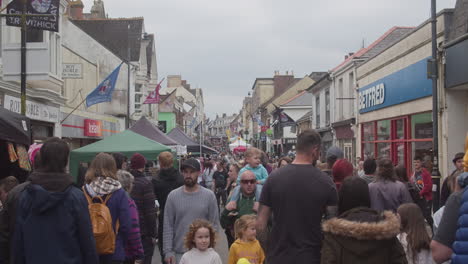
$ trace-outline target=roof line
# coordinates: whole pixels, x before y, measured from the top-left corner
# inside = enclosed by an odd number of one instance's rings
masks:
[[[279,105],[282,106],[289,103],[295,99],[299,97],[305,93],[306,91],[307,90],[303,90],[303,91],[299,93],[293,97],[289,99],[285,102],[282,104]]]
[[[355,53],[351,56],[350,56],[337,66],[331,70],[332,72],[336,71],[345,65],[350,61],[356,57],[360,57],[368,51],[373,48],[384,39],[393,32],[398,29],[412,29],[415,27],[410,27],[394,26],[386,32],[379,38],[371,44],[366,48],[362,48]]]

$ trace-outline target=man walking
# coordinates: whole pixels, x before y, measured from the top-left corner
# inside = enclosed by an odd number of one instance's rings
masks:
[[[252,214],[256,214],[256,211],[254,209],[254,205],[256,201],[255,194],[257,190],[262,188],[261,185],[257,185],[256,175],[251,171],[247,170],[242,173],[240,183],[240,194],[239,198],[236,202],[237,208],[233,210],[224,209],[221,215],[221,226],[225,229],[229,248],[234,241],[234,224],[237,219],[244,215]]]
[[[178,170],[173,167],[174,162],[172,152],[161,152],[158,157],[160,168],[159,173],[155,179],[152,179],[153,186],[155,195],[159,202],[160,206],[160,211],[158,217],[159,224],[158,225],[158,246],[160,253],[162,262],[164,258],[162,247],[163,241],[163,230],[164,212],[167,198],[170,192],[179,187],[183,185],[183,179]]]
[[[318,133],[313,130],[307,130],[299,134],[296,149],[297,153],[293,163],[274,171],[267,180],[263,188],[260,200],[260,206],[256,229],[260,232],[264,231],[269,218],[273,212],[274,218],[272,230],[269,236],[267,255],[267,264],[292,263],[299,264],[320,263],[320,253],[322,237],[321,230],[321,221],[326,209],[329,212],[336,210],[337,196],[335,186],[331,178],[314,167],[320,156],[321,139]]]
[[[219,231],[219,213],[216,198],[213,192],[200,186],[197,182],[198,177],[200,174],[200,163],[196,160],[192,158],[187,160],[182,164],[181,169],[184,179],[184,185],[172,191],[169,195],[166,202],[164,211],[163,244],[163,251],[165,258],[166,264],[174,264],[179,263],[182,256],[187,250],[184,246],[184,237],[193,221],[197,219],[205,219],[212,223],[215,228]]]

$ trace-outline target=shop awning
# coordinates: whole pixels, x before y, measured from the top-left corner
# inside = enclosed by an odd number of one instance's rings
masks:
[[[31,132],[30,119],[25,116],[12,112],[6,109],[0,107],[0,139],[6,141],[23,145],[29,146],[31,143]]]
[[[166,151],[170,151],[172,150],[168,147],[129,130],[127,130],[106,138],[97,142],[78,149],[73,150],[70,154],[70,173],[76,178],[78,174],[79,162],[90,162],[98,153],[102,152],[113,153],[118,152],[122,153],[129,158],[135,153],[139,153],[149,160],[155,160],[160,153]]]
[[[192,152],[192,153],[196,152],[200,153],[200,144],[194,141],[184,133],[181,129],[176,127],[169,132],[168,135],[170,137],[177,142],[182,145],[188,146],[187,147],[187,152]],[[202,145],[202,152],[205,154],[212,154],[217,153],[217,151],[204,145]]]
[[[136,122],[129,130],[146,137],[157,142],[167,146],[176,145],[180,145],[180,144],[168,136],[164,133],[157,127],[153,124],[145,117],[143,116],[141,119]]]

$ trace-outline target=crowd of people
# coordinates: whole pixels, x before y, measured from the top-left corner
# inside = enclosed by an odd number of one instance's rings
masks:
[[[308,129],[299,135],[294,155],[273,159],[257,148],[249,148],[242,157],[234,158],[224,153],[218,157],[190,158],[181,160],[180,168],[174,167],[175,158],[171,152],[163,152],[157,157],[158,173],[150,177],[147,172],[147,159],[137,152],[129,159],[121,153],[98,153],[87,168],[80,187],[67,171],[69,148],[66,142],[57,138],[48,139],[32,159],[34,170],[25,183],[20,184],[14,176],[0,180],[0,199],[2,206],[0,217],[0,263],[151,263],[157,245],[163,264],[219,264],[224,262],[214,248],[220,233],[225,233],[229,248],[228,264],[325,263],[443,263],[451,260],[453,264],[468,263],[468,196],[464,191],[468,183],[468,173],[464,172],[464,153],[459,153],[452,159],[456,169],[443,182],[441,199],[444,206],[433,215],[432,208],[432,178],[420,157],[414,157],[413,172],[400,165],[395,167],[391,160],[369,158],[357,161],[356,167],[344,157],[343,151],[335,146],[326,151],[325,160],[321,161],[321,139],[318,133]]]

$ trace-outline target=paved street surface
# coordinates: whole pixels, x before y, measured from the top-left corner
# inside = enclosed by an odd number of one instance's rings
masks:
[[[217,245],[215,249],[218,253],[223,261],[223,263],[227,263],[228,257],[228,253],[229,251],[226,237],[224,233],[224,229],[218,236]],[[161,261],[159,251],[157,246],[156,248],[153,257],[153,259],[152,264],[162,264]]]

